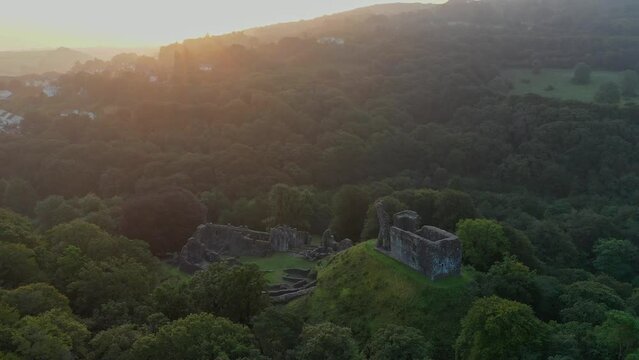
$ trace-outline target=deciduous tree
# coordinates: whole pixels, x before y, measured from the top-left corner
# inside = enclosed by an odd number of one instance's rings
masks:
[[[32,215],[37,199],[37,195],[35,190],[30,183],[23,179],[15,178],[9,181],[4,191],[2,204],[6,207],[22,215]]]
[[[357,345],[352,336],[350,329],[326,322],[316,325],[309,325],[305,326],[300,339],[300,342],[296,350],[296,359],[301,360],[323,360],[327,359],[338,360],[357,360],[361,359]]]
[[[531,308],[523,304],[494,297],[483,298],[476,301],[462,321],[461,332],[455,344],[456,358],[462,360],[483,360],[520,358],[525,355],[530,355],[538,351],[543,342],[546,331],[546,325],[536,318]]]
[[[349,238],[352,240],[358,241],[366,218],[366,214],[370,200],[367,193],[359,187],[347,185],[341,188],[334,196],[332,202],[333,218],[331,222],[331,230],[341,238]]]
[[[303,320],[286,308],[270,307],[253,319],[253,331],[259,343],[263,353],[274,360],[285,360],[290,359],[294,349],[297,345],[304,326]]]
[[[457,234],[462,242],[464,251],[464,260],[478,270],[482,271],[486,271],[496,262],[500,261],[507,253],[509,248],[507,239],[501,225],[494,221],[483,219],[468,219],[460,222],[457,227]]]
[[[38,315],[51,310],[57,309],[71,313],[68,299],[54,287],[45,283],[31,283],[6,292],[0,298],[16,309],[23,315]]]
[[[21,244],[4,243],[0,241],[0,287],[11,288],[37,281],[43,277],[36,259],[36,253],[32,250]]]
[[[367,359],[376,360],[429,360],[431,352],[430,344],[419,330],[411,327],[392,325],[386,325],[375,332],[368,343],[366,349]]]
[[[149,243],[153,254],[162,255],[180,250],[199,225],[205,222],[206,216],[204,207],[192,193],[183,189],[171,188],[160,191],[135,196],[126,201],[123,205],[121,228],[123,234],[129,238],[143,240]]]
[[[190,283],[192,300],[198,311],[214,313],[240,323],[249,324],[252,317],[262,311],[268,304],[268,298],[265,294],[266,282],[264,276],[258,267],[252,264],[246,265],[232,265],[225,263],[215,263],[209,265],[206,270],[197,272]]]
[[[586,64],[582,62],[576,65],[574,71],[573,80],[572,78],[573,83],[581,85],[589,84],[590,83],[591,73],[592,71],[590,67]]]
[[[177,320],[161,327],[157,333],[141,337],[133,344],[133,351],[135,359],[146,360],[164,359],[169,360],[215,360],[219,359],[240,360],[252,360],[263,359],[256,347],[254,339],[248,328],[242,325],[235,324],[228,320],[210,314],[202,313],[190,315],[182,319]]]
[[[312,214],[312,195],[308,189],[304,189],[293,187],[283,184],[277,184],[271,188],[268,198],[269,206],[269,217],[266,221],[269,226],[288,225],[304,231],[309,230],[310,225],[309,220]]]
[[[601,85],[595,95],[595,101],[599,103],[610,104],[615,104],[619,103],[621,99],[621,95],[619,87],[616,83],[612,82],[608,82]]]
[[[633,97],[637,95],[637,89],[639,86],[639,75],[637,71],[631,70],[627,70],[623,72],[621,82],[621,92],[623,96],[628,97]]]
[[[639,319],[626,312],[620,311],[611,311],[606,314],[606,319],[601,325],[596,328],[596,332],[597,340],[602,344],[607,347],[615,354],[617,359],[623,359],[630,353],[639,348]]]
[[[616,239],[603,239],[598,242],[594,249],[596,257],[593,263],[596,269],[613,277],[620,281],[631,282],[639,273],[637,266],[639,262],[639,248],[629,241]]]

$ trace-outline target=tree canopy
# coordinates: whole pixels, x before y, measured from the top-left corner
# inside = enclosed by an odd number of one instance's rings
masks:
[[[547,330],[545,325],[536,318],[531,308],[525,305],[493,296],[477,300],[462,321],[462,329],[455,345],[456,357],[460,359],[495,359],[518,358],[538,351],[542,344]]]
[[[591,70],[590,66],[583,62],[579,63],[575,66],[573,79],[572,80],[574,84],[584,85],[590,83],[591,79],[591,74],[592,70]]]
[[[464,261],[481,271],[486,271],[496,262],[500,261],[508,252],[508,242],[501,225],[493,221],[484,219],[467,219],[458,223],[457,228],[457,234],[462,242],[464,250]]]

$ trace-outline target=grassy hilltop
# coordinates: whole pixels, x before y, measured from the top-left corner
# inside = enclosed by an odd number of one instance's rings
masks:
[[[309,296],[296,301],[289,305],[312,321],[331,321],[341,325],[350,327],[358,340],[364,342],[376,329],[385,324],[394,324],[410,326],[420,329],[440,351],[449,351],[458,333],[460,320],[468,310],[472,300],[467,289],[471,274],[464,272],[463,277],[434,282],[401,263],[376,251],[374,241],[368,241],[338,254],[318,272],[318,288]]]

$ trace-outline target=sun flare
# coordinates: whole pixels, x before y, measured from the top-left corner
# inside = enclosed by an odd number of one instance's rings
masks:
[[[14,1],[0,13],[0,50],[9,50],[59,47],[130,47],[157,46],[207,34],[219,34],[281,22],[295,21],[374,4],[372,0],[351,0],[329,1],[305,0],[274,0],[270,1],[252,0],[223,1],[217,0],[185,0],[181,1],[125,0],[97,1],[65,0],[54,1],[32,0]]]

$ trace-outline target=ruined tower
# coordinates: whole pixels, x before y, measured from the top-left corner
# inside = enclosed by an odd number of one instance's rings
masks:
[[[420,217],[416,212],[408,210],[400,212],[394,215],[392,224],[382,202],[378,201],[375,205],[377,212],[380,228],[377,246],[379,250],[418,271],[433,280],[460,275],[461,270],[462,250],[461,242],[457,236],[438,228],[430,226],[424,226],[420,228]]]

